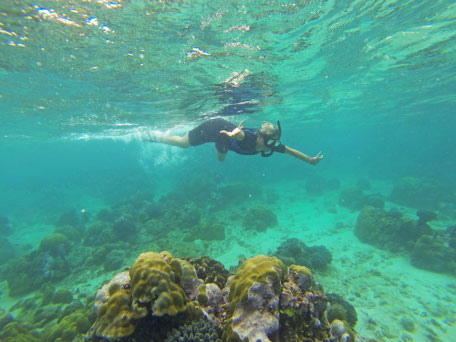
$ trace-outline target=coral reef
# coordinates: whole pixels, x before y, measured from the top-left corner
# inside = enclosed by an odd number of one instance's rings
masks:
[[[110,296],[110,291],[111,285],[114,292],[117,288],[121,288],[128,289],[130,286],[130,276],[129,271],[125,271],[115,275],[108,283],[103,285],[98,291],[95,298],[95,303],[94,305],[95,313],[97,313],[101,305],[107,303]]]
[[[217,284],[219,288],[223,288],[225,285],[229,275],[229,273],[226,269],[223,264],[217,261],[206,256],[196,258],[190,258],[186,259],[196,268],[198,278],[202,279],[206,283],[213,283]]]
[[[416,214],[419,218],[417,224],[420,225],[424,225],[433,220],[437,219],[437,215],[435,212],[428,210],[418,210],[416,213]]]
[[[89,338],[102,337],[109,339],[117,339],[129,336],[135,331],[137,320],[145,316],[140,312],[134,312],[132,309],[132,301],[131,292],[129,287],[122,287],[114,283],[108,288],[108,300],[98,307],[97,319],[93,326],[89,330],[88,334]]]
[[[39,246],[38,251],[42,253],[46,253],[53,257],[64,257],[68,250],[70,245],[70,241],[67,236],[63,235],[63,234],[55,232],[44,238],[41,242]]]
[[[132,218],[128,217],[121,217],[112,224],[112,230],[116,237],[125,240],[129,240],[135,237],[136,231],[137,233],[137,228],[135,223]]]
[[[442,184],[434,180],[423,179],[414,177],[405,177],[398,180],[395,184],[390,196],[390,200],[396,203],[414,208],[434,210],[440,209],[446,205],[452,203],[452,204],[456,203],[456,193],[452,188],[444,184]]]
[[[67,239],[73,243],[77,243],[81,242],[83,235],[83,231],[73,226],[67,225],[63,226],[60,226],[54,230],[55,233],[63,235],[67,237]]]
[[[410,257],[411,262],[414,266],[428,270],[456,275],[456,246],[450,242],[451,240],[451,227],[445,231],[435,231],[429,234],[422,235],[415,243],[411,252]]]
[[[70,293],[68,289],[62,288],[55,290],[51,285],[45,285],[36,294],[31,297],[22,299],[9,309],[9,314],[0,311],[0,341],[33,341],[50,342],[83,341],[83,336],[89,328],[91,323],[95,318],[93,314],[93,309],[81,301],[82,296],[77,293]]]
[[[172,330],[169,334],[165,342],[179,342],[183,341],[204,342],[222,342],[219,333],[216,329],[215,325],[203,319],[199,320],[199,321],[184,325]]]
[[[150,312],[154,316],[175,315],[186,310],[187,306],[188,300],[183,289],[177,284],[180,271],[179,265],[172,255],[159,254],[152,252],[148,252],[140,255],[132,266],[130,270],[132,302],[133,309],[144,317]]]
[[[313,175],[305,184],[305,188],[308,194],[314,196],[319,196],[323,194],[324,192],[338,189],[340,187],[340,183],[338,179],[331,179],[327,180],[327,179],[319,175]]]
[[[184,241],[193,241],[197,239],[206,241],[223,240],[225,239],[225,229],[223,225],[219,223],[213,222],[209,222],[205,221],[207,222],[202,222],[197,225],[193,226],[189,232],[185,235]]]
[[[384,200],[381,195],[369,194],[365,194],[361,188],[357,187],[350,187],[352,188],[343,189],[340,193],[339,200],[339,204],[350,209],[354,211],[360,210],[367,206],[378,208],[384,208]]]
[[[0,341],[17,342],[37,342],[41,341],[38,332],[34,330],[31,326],[21,323],[17,321],[11,321],[3,326],[0,330]]]
[[[346,341],[345,336],[350,336],[354,341],[361,340],[348,323],[333,319],[333,336],[327,317],[327,299],[321,288],[314,289],[313,275],[307,267],[299,265],[291,265],[287,268],[279,258],[261,255],[245,260],[235,274],[226,280],[223,292],[211,279],[218,279],[219,283],[226,279],[227,272],[221,264],[207,257],[186,260],[177,258],[168,252],[148,252],[140,255],[129,270],[118,274],[98,291],[95,301],[95,309],[98,317],[87,334],[87,341],[121,340],[127,342],[166,341],[254,342],[280,341]],[[352,307],[339,296],[332,295],[333,302],[343,308],[347,305],[344,318],[356,324],[356,313],[350,312]],[[205,276],[204,281],[197,276]]]
[[[57,342],[74,341],[75,338],[85,333],[90,327],[90,319],[86,316],[84,311],[80,310],[78,312],[74,312],[70,314],[63,317],[58,323],[47,329],[43,331],[42,337],[43,342]]]
[[[225,184],[218,187],[216,197],[217,201],[216,208],[224,207],[228,204],[241,203],[252,198],[261,199],[263,194],[262,188],[257,184],[250,182],[244,182],[246,183]]]
[[[10,243],[8,239],[4,237],[0,237],[0,263],[2,263],[6,262],[14,257],[15,253],[15,251],[12,244]]]
[[[255,230],[259,232],[262,232],[269,228],[276,226],[278,222],[276,215],[271,210],[261,206],[257,206],[248,210],[243,220],[243,228],[251,230]]]
[[[226,341],[240,341],[247,339],[250,341],[269,341],[268,336],[273,336],[278,334],[279,328],[279,319],[278,314],[280,289],[282,280],[286,277],[287,271],[286,267],[278,258],[260,255],[253,258],[247,259],[239,269],[231,280],[229,288],[229,309],[228,314],[231,316],[228,322],[224,337]]]
[[[14,320],[11,314],[9,314],[2,309],[0,309],[0,331],[2,330],[4,326]]]
[[[7,217],[0,215],[0,233],[2,236],[7,235],[11,233],[11,228],[9,220]]]
[[[300,341],[329,341],[331,337],[329,333],[329,325],[324,314],[326,309],[326,299],[323,293],[318,291],[313,291],[308,288],[300,286],[294,280],[293,273],[290,272],[288,279],[284,282],[280,299],[280,306],[281,310],[280,319],[280,335],[281,341],[299,342]]]
[[[379,209],[367,207],[362,210],[357,220],[355,231],[355,235],[362,241],[373,245],[377,247],[395,252],[398,251],[404,251],[410,254],[410,259],[412,264],[417,267],[433,271],[454,274],[456,274],[456,235],[454,227],[450,227],[445,230],[434,230],[426,223],[436,218],[436,214],[430,211],[418,210],[417,212],[418,220],[405,219],[394,212],[388,212]]]
[[[323,246],[315,246],[309,247],[304,243],[295,238],[292,238],[285,241],[279,246],[274,254],[288,265],[295,264],[303,265],[315,270],[322,270],[331,262],[332,258],[331,254],[327,248]]]
[[[57,304],[68,304],[72,302],[74,298],[73,297],[72,293],[69,290],[65,289],[58,289],[53,293],[52,300],[51,302]]]
[[[63,226],[72,226],[79,229],[83,229],[86,222],[88,218],[87,214],[83,212],[75,210],[69,210],[67,211],[62,213],[59,217],[56,222],[56,227]]]
[[[358,321],[356,310],[353,305],[346,301],[341,295],[334,293],[330,293],[325,295],[326,296],[330,305],[327,312],[327,317],[330,324],[335,319],[337,319],[348,322],[353,329]]]
[[[28,254],[16,259],[12,260],[5,265],[2,273],[6,280],[8,285],[9,293],[12,297],[25,294],[40,288],[44,283],[55,281],[64,278],[70,271],[65,258],[61,255],[54,256],[44,252],[37,251],[33,251]],[[55,254],[60,254],[65,252],[60,248],[60,244],[50,244],[44,243],[43,250],[49,251]]]
[[[339,342],[360,341],[364,341],[348,324],[347,322],[339,320],[340,319],[335,319],[331,324],[331,335]]]
[[[431,231],[431,229],[428,225],[416,222],[410,219],[405,219],[401,217],[394,212],[388,212],[381,209],[366,207],[360,213],[357,220],[355,230],[355,235],[363,242],[371,244],[379,248],[386,249],[392,251],[411,250],[416,240],[422,235]]]
[[[193,294],[196,296],[199,284],[194,267],[187,261],[175,258],[172,254],[165,252],[160,253],[148,252],[140,255],[130,269],[129,273],[124,272],[119,274],[98,292],[96,299],[96,309],[99,316],[88,333],[88,339],[95,340],[104,338],[113,339],[124,338],[133,335],[137,338],[148,334],[143,330],[152,324],[157,324],[157,319],[161,317],[177,316],[174,322],[181,323],[196,317],[201,317],[201,313],[188,298]],[[141,329],[135,330],[139,324]],[[145,324],[145,320],[150,322]]]

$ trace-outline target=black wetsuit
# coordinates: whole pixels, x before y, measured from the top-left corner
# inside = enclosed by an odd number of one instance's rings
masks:
[[[261,152],[256,151],[256,143],[259,132],[255,129],[243,128],[242,131],[244,132],[245,136],[242,141],[238,141],[220,133],[221,129],[229,132],[236,128],[237,126],[230,122],[223,119],[218,118],[209,120],[203,123],[189,132],[189,141],[191,146],[195,146],[210,142],[214,142],[218,151],[221,153],[225,153],[229,150],[233,151],[239,154],[248,155],[254,155]],[[285,146],[281,144],[279,147],[274,149],[276,152],[285,153]]]

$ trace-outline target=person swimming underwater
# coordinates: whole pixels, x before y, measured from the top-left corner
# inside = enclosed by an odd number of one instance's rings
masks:
[[[282,131],[279,120],[276,125],[264,121],[259,130],[247,128],[243,127],[244,120],[238,126],[224,119],[216,118],[205,122],[193,129],[183,136],[157,136],[150,132],[146,132],[141,135],[141,140],[155,142],[185,148],[199,145],[210,142],[214,142],[216,147],[217,157],[219,161],[224,161],[229,150],[244,155],[254,155],[261,153],[261,157],[269,157],[275,152],[287,154],[313,165],[317,165],[324,157],[320,151],[316,156],[311,157],[297,150],[282,144],[280,140]]]

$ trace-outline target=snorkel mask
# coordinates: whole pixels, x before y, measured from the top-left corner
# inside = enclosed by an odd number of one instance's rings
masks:
[[[271,149],[269,152],[261,152],[262,157],[268,157],[272,155],[276,148],[277,148],[281,145],[281,141],[280,140],[282,132],[281,128],[280,121],[277,121],[277,127],[275,127],[271,124],[266,122],[265,121],[260,129],[260,134],[264,140],[264,144]],[[271,125],[273,128],[273,132],[267,132],[271,130]],[[266,125],[270,126],[266,128],[265,125]]]

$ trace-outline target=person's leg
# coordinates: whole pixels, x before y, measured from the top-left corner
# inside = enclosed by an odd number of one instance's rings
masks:
[[[191,146],[189,141],[188,132],[186,135],[182,137],[178,136],[165,136],[158,139],[157,142],[173,146],[175,146],[183,148],[187,148]]]
[[[219,151],[216,148],[217,157],[218,161],[224,162],[223,161],[226,159],[227,153],[223,153]]]

